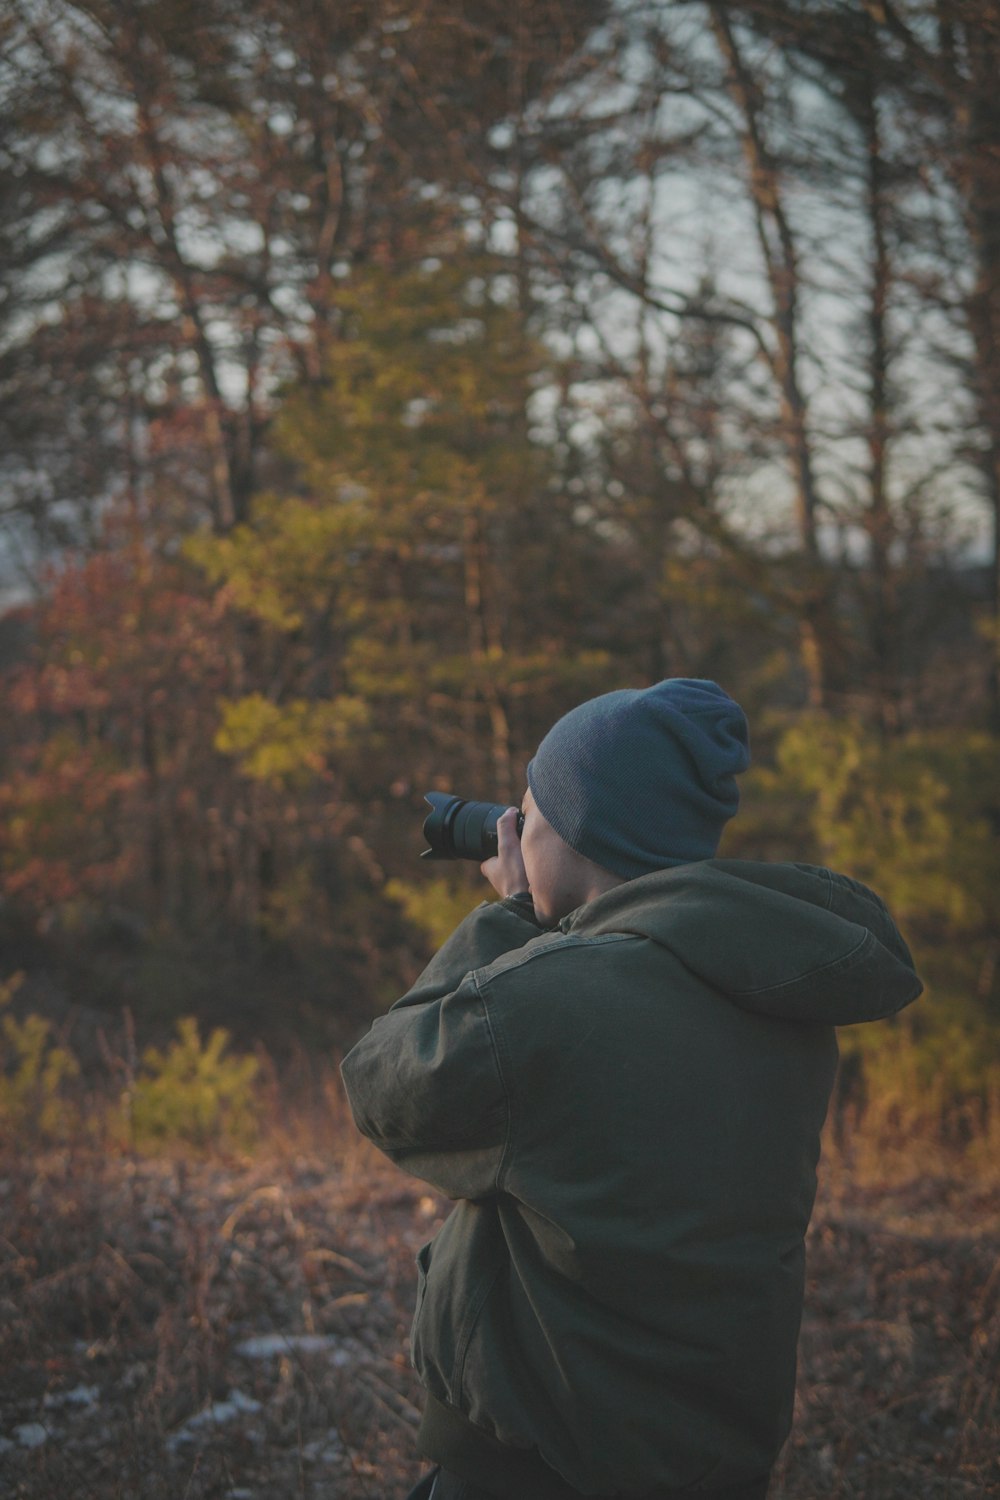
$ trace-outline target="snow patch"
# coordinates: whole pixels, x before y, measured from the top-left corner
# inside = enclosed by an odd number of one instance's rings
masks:
[[[43,1424],[35,1422],[30,1422],[18,1425],[14,1429],[14,1435],[17,1441],[24,1447],[33,1449],[41,1446],[48,1440],[49,1432]]]
[[[43,1405],[47,1408],[56,1408],[64,1406],[89,1406],[95,1404],[99,1395],[99,1387],[95,1385],[85,1385],[81,1384],[69,1391],[48,1393],[44,1396]]]
[[[223,1424],[242,1414],[251,1414],[260,1411],[262,1403],[238,1390],[231,1390],[226,1400],[213,1403],[188,1419],[181,1428],[167,1439],[167,1447],[172,1449],[188,1441],[193,1441],[201,1429]]]
[[[292,1335],[276,1333],[251,1337],[235,1346],[234,1353],[249,1359],[263,1359],[290,1353],[328,1353],[331,1363],[338,1366],[344,1366],[352,1361],[352,1356],[339,1338],[329,1335],[305,1334]]]
[[[303,1444],[302,1456],[305,1461],[313,1463],[333,1463],[344,1457],[344,1447],[339,1432],[336,1428],[331,1428],[326,1435]]]

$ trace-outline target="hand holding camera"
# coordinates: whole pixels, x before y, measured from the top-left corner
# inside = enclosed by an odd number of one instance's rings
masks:
[[[521,853],[520,838],[525,816],[514,807],[471,801],[441,793],[430,792],[425,799],[433,809],[424,822],[423,832],[430,846],[421,857],[435,859],[469,859],[479,861],[482,872],[502,897],[528,893],[529,884]]]
[[[502,897],[527,894],[529,890],[529,883],[523,860],[519,835],[523,817],[513,806],[504,812],[497,823],[498,853],[482,862],[480,868],[482,873]]]

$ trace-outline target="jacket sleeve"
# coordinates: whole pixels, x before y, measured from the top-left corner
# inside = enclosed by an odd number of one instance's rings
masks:
[[[461,923],[412,987],[349,1053],[342,1064],[342,1075],[358,1129],[401,1167],[454,1198],[477,1198],[493,1194],[507,1139],[508,1103],[495,1036],[474,973],[541,933],[528,904],[509,900],[481,905]]]

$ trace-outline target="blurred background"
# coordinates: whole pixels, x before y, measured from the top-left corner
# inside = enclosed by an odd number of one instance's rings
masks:
[[[911,943],[927,993],[895,1022],[845,1030],[810,1239],[795,1426],[773,1477],[772,1500],[970,1500],[1000,1494],[1000,552],[1000,16],[992,0],[5,0],[0,25],[0,1493],[30,1500],[386,1499],[415,1483],[420,1394],[406,1360],[416,1246],[440,1225],[448,1205],[389,1167],[352,1131],[335,1059],[405,989],[454,922],[488,893],[476,867],[419,864],[426,790],[517,802],[527,759],[554,718],[589,695],[678,675],[716,678],[748,711],[755,757],[723,855],[827,863],[876,887]]]
[[[646,0],[90,0],[9,0],[0,27],[0,675],[0,912],[9,1122],[57,1121],[74,1069],[127,1072],[151,1042],[196,1069],[211,1028],[275,1063],[344,1046],[399,994],[452,923],[484,894],[477,870],[418,866],[424,790],[517,801],[526,760],[553,718],[586,696],[671,675],[714,677],[747,708],[756,757],[724,855],[827,862],[876,886],[898,916],[927,981],[927,996],[897,1024],[846,1042],[841,1100],[967,1138],[1000,1126],[998,522],[1000,495],[1000,24],[991,0],[663,3]]]

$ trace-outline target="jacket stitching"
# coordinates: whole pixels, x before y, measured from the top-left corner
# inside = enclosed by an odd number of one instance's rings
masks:
[[[833,905],[834,895],[834,884],[831,872],[828,868],[824,868],[824,872],[827,893],[826,910],[831,910]]]
[[[501,1191],[501,1181],[511,1149],[512,1141],[512,1103],[511,1094],[504,1068],[505,1047],[501,1045],[500,1033],[491,1015],[487,999],[479,985],[477,976],[473,976],[478,996],[482,1004],[494,1054],[495,1061],[503,1093],[506,1112],[506,1121],[504,1141],[497,1166],[494,1182],[497,1191]]]
[[[460,1402],[464,1378],[465,1368],[473,1337],[487,1301],[503,1270],[502,1262],[498,1262],[493,1271],[483,1282],[473,1300],[461,1331],[456,1350],[452,1374],[452,1381],[455,1400]]]

